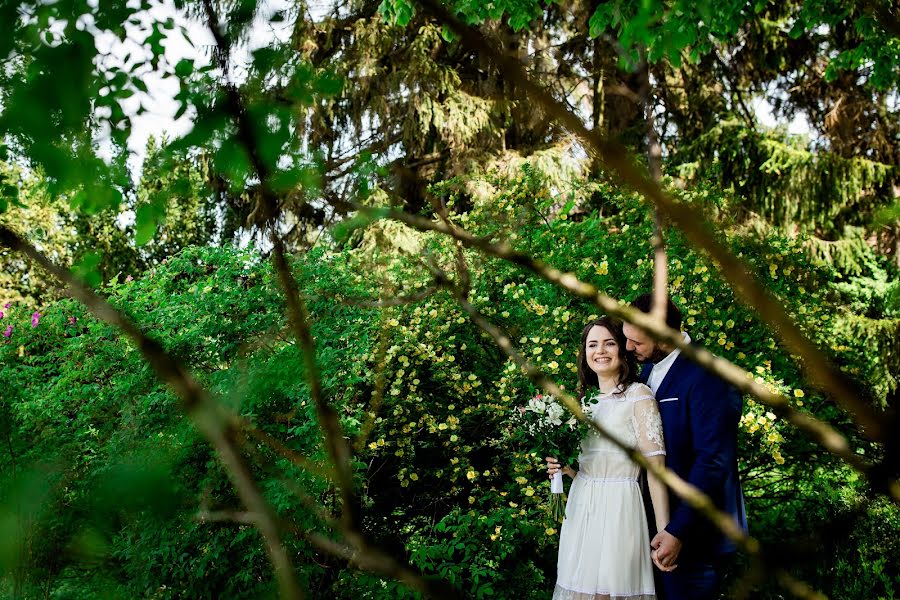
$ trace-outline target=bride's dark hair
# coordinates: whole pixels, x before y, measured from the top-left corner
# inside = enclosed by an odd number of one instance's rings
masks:
[[[578,372],[580,388],[580,397],[586,398],[591,391],[599,388],[599,382],[597,374],[588,366],[585,349],[587,337],[591,329],[596,326],[604,327],[614,338],[618,346],[618,356],[620,360],[620,370],[617,391],[624,392],[628,385],[637,380],[638,374],[636,361],[631,353],[626,350],[627,341],[624,335],[621,321],[607,316],[603,316],[587,324],[582,332],[578,360]]]

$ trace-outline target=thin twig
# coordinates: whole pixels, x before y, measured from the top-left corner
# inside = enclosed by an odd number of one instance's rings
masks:
[[[654,268],[651,315],[661,322],[665,322],[667,316],[668,284],[668,269],[666,248],[663,232],[663,220],[660,212],[657,208],[654,212],[654,231],[651,243],[654,253]],[[654,120],[649,65],[644,57],[639,68],[641,75],[640,100],[645,114],[648,165],[651,177],[659,185],[662,180],[662,153]]]

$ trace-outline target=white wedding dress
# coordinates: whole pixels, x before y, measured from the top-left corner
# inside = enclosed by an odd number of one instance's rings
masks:
[[[566,517],[561,527],[557,580],[553,600],[656,600],[647,522],[638,479],[640,469],[623,451],[592,430],[582,442],[578,473],[571,486],[566,507]],[[592,419],[629,446],[636,447],[646,456],[666,454],[658,406],[650,389],[641,383],[632,383],[625,392],[598,395],[588,402]]]

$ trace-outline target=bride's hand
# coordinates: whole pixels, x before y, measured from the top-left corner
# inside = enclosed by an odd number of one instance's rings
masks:
[[[559,463],[555,457],[545,457],[547,465],[548,478],[552,479],[555,474],[561,469]]]
[[[551,479],[560,469],[563,474],[574,478],[577,473],[571,467],[567,466],[561,467],[557,459],[553,457],[546,457],[548,477]]]

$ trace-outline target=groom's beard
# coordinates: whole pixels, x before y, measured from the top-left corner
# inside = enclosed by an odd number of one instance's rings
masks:
[[[650,356],[644,359],[641,359],[635,356],[639,363],[644,364],[655,364],[659,362],[665,358],[670,353],[663,350],[657,346],[651,354]]]

